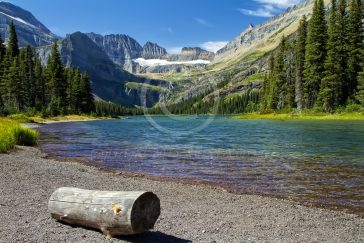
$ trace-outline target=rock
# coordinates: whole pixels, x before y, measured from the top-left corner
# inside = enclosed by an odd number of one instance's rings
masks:
[[[150,42],[147,42],[143,47],[142,54],[141,52],[141,57],[147,59],[164,59],[168,53],[167,52],[165,48],[159,46],[158,44]]]
[[[132,60],[140,57],[143,50],[142,46],[134,39],[129,36],[125,35],[108,35],[104,36],[92,33],[85,34],[100,47],[109,57],[113,62],[121,66],[125,70],[131,72],[135,72],[135,66]]]
[[[182,49],[181,54],[171,56],[169,59],[169,60],[178,61],[185,61],[204,60],[213,61],[215,54],[212,52],[207,51],[202,49],[198,47],[186,47]]]
[[[258,41],[263,40],[288,27],[295,22],[299,21],[303,15],[310,16],[312,13],[312,11],[314,0],[306,0],[304,2],[289,8],[284,12],[255,27],[251,25],[246,29],[242,33],[229,43],[223,48],[217,52],[217,59],[220,59],[236,52],[242,47],[248,47]],[[325,0],[325,4],[329,2],[328,0]]]

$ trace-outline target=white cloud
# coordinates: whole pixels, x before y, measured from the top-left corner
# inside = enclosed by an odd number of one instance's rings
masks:
[[[273,17],[274,15],[274,13],[270,10],[263,8],[259,8],[255,10],[243,9],[239,9],[239,11],[245,15],[260,17]]]
[[[203,26],[211,28],[214,27],[213,25],[206,20],[202,18],[195,18],[194,20],[199,24]]]
[[[215,53],[219,50],[221,49],[229,43],[226,41],[207,41],[209,42],[205,42],[200,45],[200,47],[208,51],[214,52]]]
[[[239,11],[245,15],[260,17],[272,17],[274,16],[283,9],[293,6],[297,4],[303,0],[253,0],[256,2],[261,5],[257,8],[252,10],[253,9],[246,9],[242,8],[238,9]]]
[[[303,0],[254,0],[254,1],[264,5],[268,5],[280,8],[287,8],[297,4]]]

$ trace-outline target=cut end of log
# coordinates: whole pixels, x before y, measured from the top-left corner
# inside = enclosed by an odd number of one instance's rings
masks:
[[[132,209],[131,216],[131,224],[133,231],[137,233],[141,233],[147,230],[153,229],[156,222],[160,215],[160,201],[158,197],[154,193],[150,192],[146,192],[137,199],[134,204]]]

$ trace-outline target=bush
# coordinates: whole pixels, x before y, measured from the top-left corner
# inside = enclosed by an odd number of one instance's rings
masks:
[[[14,134],[17,145],[28,146],[35,146],[38,139],[38,132],[34,130],[20,127],[14,130]]]
[[[36,144],[38,137],[38,132],[31,129],[26,128],[22,128],[18,122],[10,119],[0,118],[0,153],[3,153],[15,148],[16,145],[19,145],[32,146]]]
[[[20,123],[30,123],[35,122],[27,116],[23,114],[15,114],[13,115],[7,116],[11,119],[16,121]]]

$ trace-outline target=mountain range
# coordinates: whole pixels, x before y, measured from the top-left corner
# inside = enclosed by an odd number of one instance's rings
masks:
[[[0,35],[6,40],[10,21],[14,22],[21,46],[29,45],[36,47],[44,65],[49,57],[52,42],[58,41],[63,63],[68,66],[77,67],[89,73],[92,83],[93,90],[96,97],[103,100],[128,105],[140,105],[141,101],[140,95],[143,86],[147,88],[148,105],[151,106],[158,102],[161,94],[168,90],[169,103],[177,103],[204,94],[204,99],[210,99],[217,91],[225,97],[229,97],[243,93],[250,89],[259,89],[263,81],[263,73],[267,68],[267,61],[268,53],[276,49],[282,36],[289,36],[295,34],[302,14],[310,18],[314,0],[308,0],[288,9],[284,12],[255,27],[251,25],[245,30],[215,54],[197,47],[184,47],[179,55],[169,54],[166,49],[155,43],[147,42],[143,46],[130,36],[121,34],[101,35],[93,33],[85,33],[77,32],[61,38],[52,33],[29,12],[10,3],[0,2]]]

